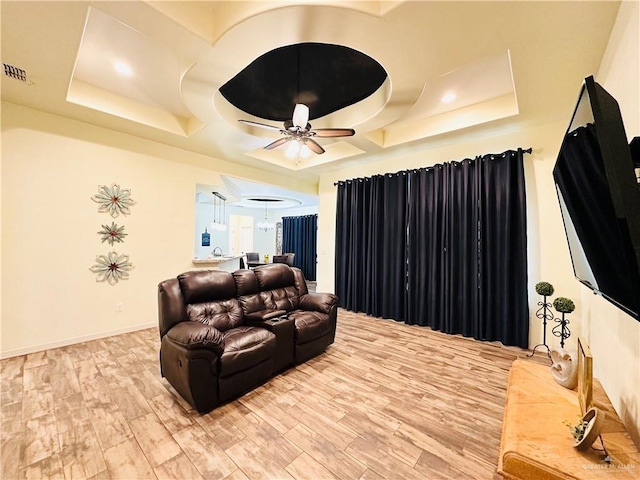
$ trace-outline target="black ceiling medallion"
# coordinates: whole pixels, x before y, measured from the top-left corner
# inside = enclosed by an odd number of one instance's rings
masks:
[[[309,120],[322,117],[365,99],[377,91],[387,78],[387,73],[377,61],[359,51],[344,46],[320,43],[301,43],[275,49],[260,56],[219,89],[224,98],[237,108],[247,113],[263,119],[283,122],[290,119],[295,105],[301,103],[309,106]]]
[[[247,198],[248,201],[257,202],[283,202],[284,200],[276,198],[268,197],[261,197],[255,198],[257,197],[250,197],[252,198]]]

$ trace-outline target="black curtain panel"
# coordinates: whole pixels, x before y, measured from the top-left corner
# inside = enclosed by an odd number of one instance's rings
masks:
[[[527,273],[526,198],[523,159],[523,150],[519,150],[497,155],[485,156],[480,159],[480,212],[478,257],[480,264],[480,270],[478,286],[481,292],[481,309],[480,328],[477,337],[484,340],[497,340],[507,345],[513,345],[528,348],[528,318]]]
[[[478,328],[480,303],[477,281],[479,272],[478,245],[478,191],[477,162],[466,160],[460,163],[453,162],[411,172],[410,177],[409,217],[408,226],[409,231],[407,301],[409,312],[407,323],[429,326],[447,333],[460,333],[466,336],[474,336]]]
[[[317,214],[312,215],[289,217],[283,217],[283,253],[295,253],[293,265],[302,270],[307,280],[316,281],[317,247]]]
[[[336,223],[337,227],[335,272],[336,290],[341,306],[353,311],[365,312],[374,316],[404,321],[405,317],[406,236],[405,232],[406,214],[407,174],[403,172],[399,174],[377,175],[373,177],[338,183],[338,191]]]
[[[336,241],[336,292],[347,309],[430,327],[447,333],[463,335],[489,341],[497,340],[507,345],[528,346],[527,260],[526,245],[526,205],[523,160],[523,150],[498,154],[368,179],[358,179],[339,183]],[[373,201],[374,179],[383,185],[393,179],[398,183],[382,204]],[[394,243],[389,259],[380,257],[386,251],[378,245],[386,239]],[[385,282],[381,277],[367,277],[365,273],[372,268],[382,268],[380,275],[388,275]],[[389,231],[370,228],[378,217]],[[378,303],[384,298],[393,308],[381,309]],[[377,267],[366,265],[370,258],[375,259]]]

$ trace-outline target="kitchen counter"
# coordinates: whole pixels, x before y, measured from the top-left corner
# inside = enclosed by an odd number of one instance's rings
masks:
[[[224,256],[216,256],[204,259],[192,259],[192,264],[199,269],[217,269],[229,271],[234,271],[240,268],[240,263],[239,259],[243,257],[243,255],[228,255]]]

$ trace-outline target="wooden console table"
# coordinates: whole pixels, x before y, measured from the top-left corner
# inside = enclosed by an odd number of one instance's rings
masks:
[[[529,480],[582,479],[615,480],[622,479],[637,480],[640,476],[640,453],[630,437],[597,378],[593,382],[593,405],[606,413],[606,420],[600,436],[612,461],[608,464],[603,461],[604,453],[593,449],[579,453],[573,446],[573,438],[565,421],[575,425],[581,417],[577,392],[566,389],[553,381],[549,367],[518,358],[513,364],[509,376],[498,468],[498,472],[508,479]],[[595,441],[593,448],[603,448],[599,439]]]

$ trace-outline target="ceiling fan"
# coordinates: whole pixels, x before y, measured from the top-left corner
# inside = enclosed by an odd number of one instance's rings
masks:
[[[308,122],[309,116],[309,107],[303,104],[296,104],[293,113],[292,120],[288,120],[284,122],[284,127],[280,128],[273,126],[247,120],[237,120],[248,125],[278,131],[285,136],[265,146],[264,149],[269,150],[273,149],[293,140],[299,142],[301,146],[306,145],[312,151],[317,154],[321,154],[325,153],[324,148],[314,140],[314,136],[320,138],[353,136],[355,133],[355,129],[345,128],[323,128],[313,129]]]

